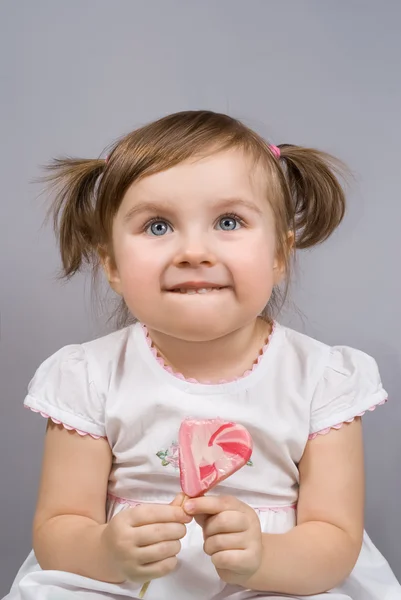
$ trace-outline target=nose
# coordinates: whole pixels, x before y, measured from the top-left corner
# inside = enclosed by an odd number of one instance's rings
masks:
[[[210,266],[214,266],[216,263],[216,257],[204,239],[200,237],[192,238],[190,239],[186,239],[177,253],[174,260],[174,266],[179,267],[189,267]]]

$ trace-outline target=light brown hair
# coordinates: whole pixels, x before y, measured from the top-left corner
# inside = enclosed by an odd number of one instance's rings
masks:
[[[62,276],[69,279],[87,263],[95,273],[99,264],[99,250],[103,249],[113,256],[111,233],[113,220],[128,188],[139,179],[172,167],[188,159],[229,149],[240,149],[264,167],[266,174],[266,201],[270,202],[275,218],[277,253],[284,262],[288,276],[292,250],[312,247],[328,238],[340,223],[345,212],[345,195],[338,178],[343,172],[343,165],[328,154],[314,149],[288,144],[279,145],[280,157],[275,156],[268,142],[241,122],[229,116],[209,111],[186,111],[167,116],[131,132],[113,145],[107,159],[78,159],[68,158],[56,159],[48,165],[48,175],[45,179],[55,193],[51,209],[56,234],[58,238],[62,262]],[[123,300],[118,315],[118,325],[122,327],[130,318]],[[291,250],[288,242],[288,232],[294,232],[294,244]],[[264,316],[270,316],[269,306]]]

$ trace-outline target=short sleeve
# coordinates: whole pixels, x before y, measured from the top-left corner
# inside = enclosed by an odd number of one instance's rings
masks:
[[[28,387],[28,393],[24,402],[25,406],[47,418],[51,418],[54,422],[63,424],[66,429],[75,430],[82,435],[90,435],[95,438],[105,437],[104,406],[97,393],[95,386],[90,376],[88,365],[84,349],[81,345],[71,345],[63,348],[43,362],[36,372]]]
[[[373,410],[379,405],[385,403],[387,399],[387,393],[383,388],[377,364],[373,358],[363,352],[347,347],[333,347],[329,355],[329,359],[322,377],[317,386],[312,402],[310,428],[310,439],[321,433],[326,433],[332,428],[340,428],[343,423],[352,421],[358,416],[362,416],[366,411]]]

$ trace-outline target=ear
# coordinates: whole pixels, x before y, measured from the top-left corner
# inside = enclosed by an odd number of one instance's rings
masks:
[[[104,271],[110,286],[118,295],[122,296],[122,289],[121,280],[118,271],[117,266],[114,259],[110,254],[105,248],[99,248],[98,251],[100,262]]]
[[[286,275],[286,271],[287,263],[284,257],[282,255],[281,257],[277,255],[275,259],[273,264],[274,278],[274,287],[280,284]],[[289,257],[292,252],[293,252],[295,240],[294,232],[290,230],[287,234],[287,238],[286,257]]]

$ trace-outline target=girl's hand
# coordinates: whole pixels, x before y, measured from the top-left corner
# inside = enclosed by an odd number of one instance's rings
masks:
[[[185,536],[186,532],[185,524],[192,520],[181,507],[183,495],[179,494],[170,505],[142,505],[124,510],[113,517],[104,530],[102,538],[106,552],[112,565],[123,581],[128,580],[141,583],[166,575],[174,570],[177,565],[177,555],[181,548],[180,540]]]
[[[262,559],[262,534],[259,520],[255,512],[251,507],[231,496],[206,496],[185,501],[184,508],[189,515],[194,516],[203,529],[204,541],[204,551],[209,555],[221,579],[229,584],[244,585],[255,573],[259,569]]]

